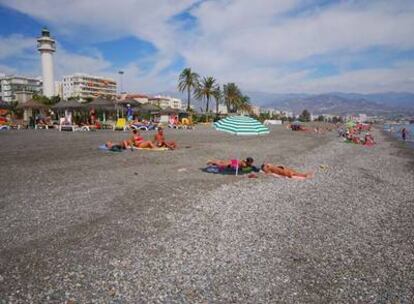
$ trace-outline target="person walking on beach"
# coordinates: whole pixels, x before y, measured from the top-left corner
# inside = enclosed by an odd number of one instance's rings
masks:
[[[408,133],[408,131],[405,127],[401,130],[401,134],[403,141],[406,141]]]

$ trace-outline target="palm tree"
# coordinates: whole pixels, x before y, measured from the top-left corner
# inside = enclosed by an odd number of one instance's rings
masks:
[[[205,97],[206,103],[206,108],[205,112],[208,113],[209,109],[209,103],[211,98],[214,97],[215,91],[216,91],[218,86],[215,79],[212,77],[203,77],[203,78],[196,90],[196,98],[199,99],[204,99]]]
[[[221,86],[217,86],[216,90],[214,91],[213,96],[216,101],[216,116],[218,116],[219,112],[219,104],[221,103],[222,99],[222,93],[220,87]]]
[[[246,95],[241,95],[238,101],[238,104],[237,109],[241,111],[244,111],[249,113],[253,110],[252,109],[250,101],[250,97]]]
[[[187,103],[187,111],[191,110],[190,109],[191,101],[191,91],[196,89],[198,85],[199,75],[191,70],[191,68],[185,68],[181,73],[179,76],[179,80],[178,87],[179,91],[182,92],[187,91],[188,98]]]
[[[240,90],[235,83],[229,83],[223,86],[223,92],[225,104],[226,104],[228,113],[234,112],[236,110],[238,101],[241,95],[241,94]]]

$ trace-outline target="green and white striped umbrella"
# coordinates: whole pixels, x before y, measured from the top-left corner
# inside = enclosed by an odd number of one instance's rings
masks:
[[[226,132],[235,135],[262,135],[269,134],[269,129],[260,122],[250,117],[246,116],[230,116],[220,120],[213,124],[216,130]]]

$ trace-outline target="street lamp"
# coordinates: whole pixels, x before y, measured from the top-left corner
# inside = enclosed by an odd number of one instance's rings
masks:
[[[124,71],[120,70],[119,69],[118,73],[120,76],[120,86],[119,97],[120,99],[123,91],[123,77]],[[116,105],[117,111],[117,118],[119,118],[119,110],[118,101],[117,103],[117,107]]]
[[[122,94],[123,90],[123,77],[124,71],[120,70],[121,71],[118,71],[119,76],[120,74],[120,94]]]

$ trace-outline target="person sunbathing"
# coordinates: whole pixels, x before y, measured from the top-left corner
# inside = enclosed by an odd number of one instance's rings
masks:
[[[109,141],[104,145],[110,150],[116,152],[121,152],[123,150],[127,149],[129,146],[128,141],[122,141],[121,143],[117,144],[115,144],[110,141]]]
[[[370,146],[375,144],[375,142],[373,136],[369,133],[368,132],[365,136],[364,143],[364,145]]]
[[[158,147],[166,147],[171,150],[173,150],[177,148],[177,146],[175,142],[173,141],[168,142],[166,141],[164,136],[163,129],[160,127],[159,126],[157,133],[155,134],[153,143]]]
[[[306,173],[301,173],[292,169],[280,165],[276,165],[268,163],[264,163],[261,167],[262,171],[266,174],[271,175],[278,177],[285,177],[295,179],[305,179],[310,178],[314,175],[310,172]]]
[[[148,141],[144,140],[144,138],[140,136],[139,132],[137,130],[133,130],[132,133],[133,133],[132,137],[129,141],[129,145],[135,147],[140,148],[144,148],[151,149],[157,147],[150,141]]]
[[[207,163],[207,165],[216,166],[222,168],[231,168],[236,161],[237,163],[237,160],[209,160]],[[252,167],[254,161],[252,157],[247,157],[246,160],[242,160],[238,161],[238,168],[241,169],[249,167]]]
[[[361,140],[360,140],[359,136],[353,136],[352,138],[352,142],[355,144],[361,144]]]

